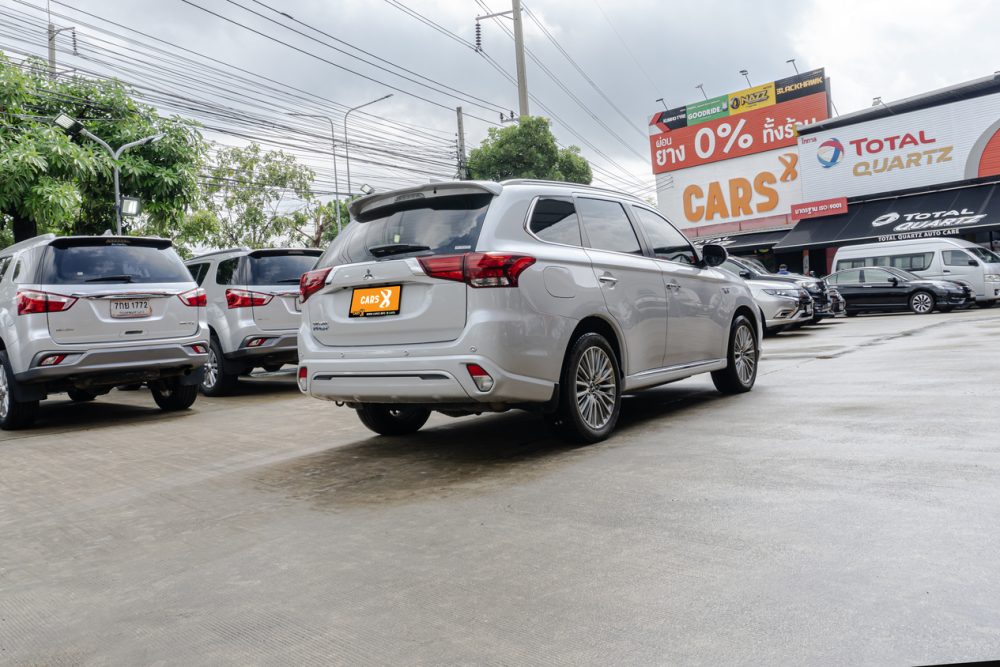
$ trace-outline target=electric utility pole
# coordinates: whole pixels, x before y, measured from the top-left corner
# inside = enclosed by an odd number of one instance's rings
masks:
[[[457,126],[458,130],[457,137],[458,159],[458,180],[468,180],[468,173],[466,161],[464,126],[462,106],[456,107],[457,117]]]
[[[57,28],[52,22],[50,7],[47,5],[47,13],[48,17],[47,36],[49,77],[55,79],[57,75],[56,52],[56,38],[59,33],[66,30],[73,30],[73,47],[74,55],[76,55],[76,37],[75,28],[71,27],[65,27]]]

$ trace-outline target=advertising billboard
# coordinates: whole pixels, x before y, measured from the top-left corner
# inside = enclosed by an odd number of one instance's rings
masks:
[[[654,174],[666,173],[796,145],[796,126],[829,118],[827,82],[823,68],[658,113],[649,121],[651,159]]]
[[[1000,93],[993,94],[886,117],[805,135],[799,138],[799,160],[803,183],[803,195],[806,201],[840,197],[854,197],[954,182],[974,178],[1000,175]]]
[[[708,163],[656,177],[659,210],[681,230],[747,220],[789,213],[791,205],[801,201],[801,190],[797,163],[798,155],[794,147],[750,155],[721,162]]]

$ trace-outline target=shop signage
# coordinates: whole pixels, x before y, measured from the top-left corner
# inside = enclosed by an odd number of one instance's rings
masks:
[[[791,205],[791,219],[796,220],[842,214],[848,212],[848,203],[845,197],[817,201]]]
[[[659,113],[650,119],[650,148],[654,175],[666,173],[796,145],[798,126],[829,118],[826,80],[823,68]]]
[[[798,147],[802,172],[803,194],[807,200],[872,195],[891,191],[949,183],[975,178],[1000,175],[1000,93],[998,93],[815,133],[800,137]]]

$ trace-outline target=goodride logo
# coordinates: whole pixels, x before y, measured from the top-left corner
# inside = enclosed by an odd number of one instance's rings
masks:
[[[817,159],[823,168],[830,168],[836,165],[843,159],[844,153],[844,146],[838,139],[832,138],[820,144],[817,149]]]

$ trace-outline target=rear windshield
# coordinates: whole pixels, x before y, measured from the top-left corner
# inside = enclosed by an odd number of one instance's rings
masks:
[[[249,256],[249,269],[248,284],[257,286],[264,285],[298,284],[302,274],[312,269],[316,262],[317,254],[289,254],[287,255],[268,255],[257,257]]]
[[[48,247],[42,260],[37,281],[43,284],[121,283],[179,283],[193,282],[190,273],[173,249],[138,245],[74,245],[67,247]]]
[[[336,239],[320,261],[320,265],[329,266],[421,255],[463,253],[475,249],[493,194],[472,194],[409,201],[365,216],[364,221],[352,223],[340,238]]]

